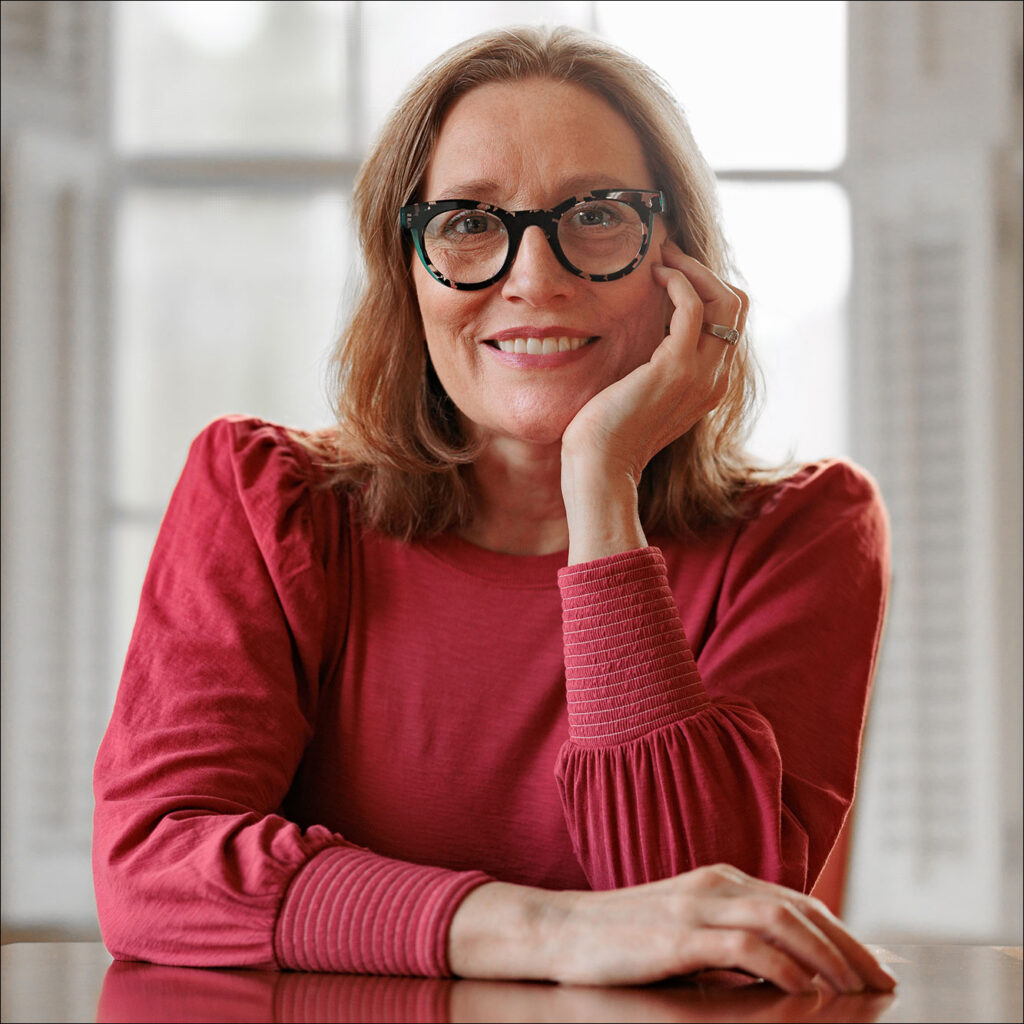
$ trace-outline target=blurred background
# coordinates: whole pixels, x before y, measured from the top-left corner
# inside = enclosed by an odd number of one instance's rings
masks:
[[[1022,609],[1021,580],[1021,3],[1010,2],[495,2],[260,2],[3,2],[2,13],[3,938],[97,935],[89,861],[92,761],[112,704],[150,547],[190,440],[215,415],[240,411],[303,427],[329,423],[322,368],[359,271],[349,220],[350,185],[375,130],[412,74],[446,47],[478,31],[510,23],[568,23],[594,31],[646,59],[674,88],[720,181],[724,218],[744,287],[753,295],[752,327],[766,375],[766,405],[750,444],[766,460],[850,455],[879,479],[893,520],[894,587],[855,811],[845,915],[868,940],[1021,942]]]

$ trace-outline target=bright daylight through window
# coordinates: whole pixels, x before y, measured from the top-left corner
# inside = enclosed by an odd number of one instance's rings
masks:
[[[237,410],[308,427],[329,421],[321,377],[353,258],[346,207],[354,171],[379,123],[415,69],[467,34],[515,21],[564,22],[595,30],[649,62],[674,88],[690,118],[697,141],[719,175],[727,231],[744,288],[755,298],[751,326],[766,380],[765,405],[751,445],[766,461],[846,453],[844,354],[850,242],[848,203],[836,175],[845,151],[845,5],[789,3],[434,3],[426,10],[420,3],[131,2],[116,5],[115,135],[125,170],[119,204],[116,280],[115,471],[116,630],[111,649],[116,664],[126,644],[148,551],[190,438],[216,415]],[[730,38],[729,65],[743,68],[743,76],[724,77],[720,50],[705,41]]]

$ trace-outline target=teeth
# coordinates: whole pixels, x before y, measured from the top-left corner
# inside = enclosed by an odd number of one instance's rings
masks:
[[[574,351],[587,343],[588,339],[580,337],[564,337],[526,338],[520,338],[497,341],[497,346],[502,352],[522,354],[553,354],[559,352]]]

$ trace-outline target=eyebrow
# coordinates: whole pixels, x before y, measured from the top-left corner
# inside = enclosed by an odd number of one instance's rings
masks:
[[[458,183],[443,189],[435,196],[431,198],[437,201],[452,199],[478,199],[482,196],[486,197],[485,201],[496,202],[496,197],[507,195],[507,185],[501,185],[490,179],[481,178]],[[602,188],[621,189],[648,187],[632,183],[627,183],[615,176],[596,174],[594,175],[579,175],[562,182],[559,189],[562,199],[584,194],[594,189]]]
[[[500,187],[494,182],[488,179],[477,179],[450,186],[442,190],[435,198],[439,200],[462,198],[469,198],[479,194],[495,195],[500,194]]]

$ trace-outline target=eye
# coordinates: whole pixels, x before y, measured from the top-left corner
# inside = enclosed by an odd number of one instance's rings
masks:
[[[503,226],[499,220],[491,215],[483,212],[461,210],[454,212],[444,220],[442,230],[445,235],[482,235],[490,232],[503,230]]]
[[[486,232],[489,228],[489,222],[486,218],[478,216],[464,216],[455,221],[451,226],[452,229],[459,232],[469,234],[478,234]]]
[[[621,224],[623,220],[623,212],[620,208],[621,204],[608,201],[591,201],[579,205],[568,212],[567,216],[572,230],[590,230],[615,227]]]

